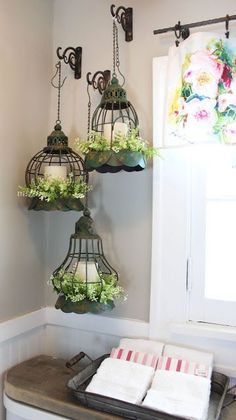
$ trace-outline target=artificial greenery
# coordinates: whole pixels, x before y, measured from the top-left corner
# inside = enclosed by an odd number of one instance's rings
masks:
[[[111,150],[117,153],[121,151],[140,152],[144,154],[147,159],[155,156],[159,155],[159,151],[155,148],[149,146],[148,142],[140,137],[138,129],[130,129],[126,135],[119,133],[115,133],[114,138],[112,141],[103,136],[102,134],[95,131],[91,131],[88,136],[88,139],[84,140],[77,139],[75,140],[76,146],[80,152],[81,152],[85,155],[92,151],[100,151],[102,152]]]
[[[86,183],[80,179],[74,180],[72,175],[70,175],[65,179],[57,178],[53,178],[49,176],[39,177],[28,186],[19,186],[18,191],[19,195],[31,198],[36,197],[43,201],[49,202],[53,202],[59,198],[64,198],[64,199],[72,197],[78,199],[84,198],[87,192],[91,190],[91,187]]]
[[[75,303],[76,302],[81,302],[86,299],[92,302],[98,302],[104,304],[106,304],[117,299],[121,298],[125,299],[125,293],[122,287],[117,285],[117,278],[115,274],[100,274],[98,282],[94,283],[89,283],[83,282],[78,274],[74,274],[70,272],[65,272],[64,270],[60,270],[55,276],[51,276],[49,283],[53,286],[53,288],[56,293],[64,295],[65,299]]]

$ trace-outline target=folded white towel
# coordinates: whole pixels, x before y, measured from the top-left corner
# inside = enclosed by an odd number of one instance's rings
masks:
[[[157,355],[161,356],[163,351],[164,345],[164,343],[157,341],[142,339],[141,339],[122,338],[119,343],[119,347],[124,349],[126,348],[130,350],[134,350]]]
[[[152,367],[134,363],[131,363],[127,361],[117,359],[107,358],[101,364],[97,371],[97,375],[100,379],[128,387],[147,390],[150,386],[155,372]]]
[[[206,352],[199,350],[178,346],[168,344],[164,346],[163,356],[168,356],[173,357],[178,359],[182,359],[186,360],[190,362],[196,362],[204,364],[212,367],[213,365],[213,354],[208,352]]]
[[[145,406],[174,415],[182,416],[190,419],[199,420],[206,420],[210,395],[210,379],[192,375],[187,375],[181,372],[161,371],[156,371],[151,388],[148,392],[143,404]]]
[[[87,392],[91,392],[120,400],[135,404],[140,404],[146,392],[146,391],[131,387],[128,387],[124,385],[121,385],[104,380],[99,378],[97,374],[96,374],[86,389]]]
[[[175,399],[170,397],[167,397],[160,392],[155,390],[149,390],[145,399],[142,405],[165,413],[170,414],[174,416],[178,416],[193,420],[205,420],[206,418],[205,412],[201,405],[199,405],[197,400],[196,402],[192,400],[191,401]]]

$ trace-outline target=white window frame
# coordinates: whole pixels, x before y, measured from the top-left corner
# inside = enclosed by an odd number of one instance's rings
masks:
[[[188,322],[188,293],[186,289],[187,262],[190,257],[189,253],[190,247],[190,197],[189,168],[181,166],[181,151],[174,167],[176,176],[175,181],[178,185],[178,196],[175,195],[175,186],[171,185],[166,189],[163,184],[163,178],[169,175],[167,165],[165,161],[165,156],[161,159],[154,159],[153,170],[153,228],[152,251],[151,290],[150,315],[150,338],[172,339],[174,333],[175,338],[188,334],[203,337],[227,338],[236,342],[236,328],[207,324],[203,325],[195,322]],[[153,144],[157,147],[162,147],[162,131],[164,114],[163,109],[163,101],[165,94],[165,81],[167,57],[154,58],[153,65]],[[171,151],[163,151],[163,155],[168,152],[171,160]],[[171,231],[171,241],[167,238]],[[177,208],[182,208],[180,212]]]
[[[153,221],[151,287],[150,320],[150,337],[161,337],[168,340],[170,331],[169,325],[174,322],[181,323],[185,323],[187,318],[186,279],[186,264],[188,248],[189,213],[188,202],[189,182],[185,172],[187,168],[183,170],[180,151],[180,161],[175,163],[176,182],[181,190],[181,194],[175,195],[176,185],[169,184],[168,189],[163,188],[163,178],[170,175],[165,159],[165,153],[171,153],[171,149],[166,151],[162,151],[163,159],[155,158],[153,164]],[[164,113],[163,107],[165,92],[165,78],[167,61],[167,57],[154,58],[153,65],[153,106],[154,122],[153,143],[155,147],[163,147],[162,143],[163,133],[162,133]],[[181,212],[172,214],[173,206],[181,209]],[[171,246],[168,238],[170,233],[172,235]],[[163,76],[157,78],[157,74]],[[169,209],[169,215],[165,210]],[[181,232],[185,232],[184,236]],[[182,238],[180,243],[179,238]]]
[[[227,168],[235,158],[235,146],[216,145],[208,146],[200,146],[199,155],[192,163],[192,190],[190,198],[191,202],[191,245],[190,254],[195,257],[189,262],[192,266],[190,271],[191,281],[191,285],[189,293],[189,310],[188,317],[190,320],[217,324],[218,325],[225,325],[236,326],[236,302],[220,299],[210,299],[205,297],[205,246],[207,201],[210,202],[216,199],[222,204],[226,201],[231,202],[235,204],[235,194],[228,196],[217,192],[209,199],[206,192],[207,169],[209,164],[209,158],[217,159],[218,164],[217,168],[221,169],[220,160],[224,163],[224,157],[227,158]],[[222,284],[224,284],[224,277],[222,277]]]

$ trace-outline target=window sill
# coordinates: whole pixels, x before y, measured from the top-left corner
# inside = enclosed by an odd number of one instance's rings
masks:
[[[214,324],[189,322],[185,324],[179,323],[170,323],[170,333],[177,335],[185,335],[190,336],[201,337],[211,339],[223,340],[225,341],[236,342],[236,327],[226,326],[222,326]]]

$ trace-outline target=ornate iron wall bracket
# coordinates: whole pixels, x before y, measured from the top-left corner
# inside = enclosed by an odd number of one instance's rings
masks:
[[[61,47],[57,47],[57,55],[60,60],[64,60],[65,63],[70,65],[71,69],[75,72],[74,73],[76,79],[80,79],[81,78],[82,60],[82,47],[77,47],[75,48],[71,47],[67,47],[62,54],[60,53]]]
[[[121,25],[122,27],[125,32],[125,40],[128,42],[133,40],[133,8],[126,8],[122,6],[118,7],[116,11],[115,10],[115,4],[111,5],[111,13],[113,17],[117,19],[117,22],[122,24]]]
[[[91,78],[91,72],[88,72],[87,75],[87,83],[93,87],[93,89],[98,90],[101,95],[107,87],[111,77],[111,73],[110,70],[106,70],[104,71],[99,71],[95,72],[93,76]]]

